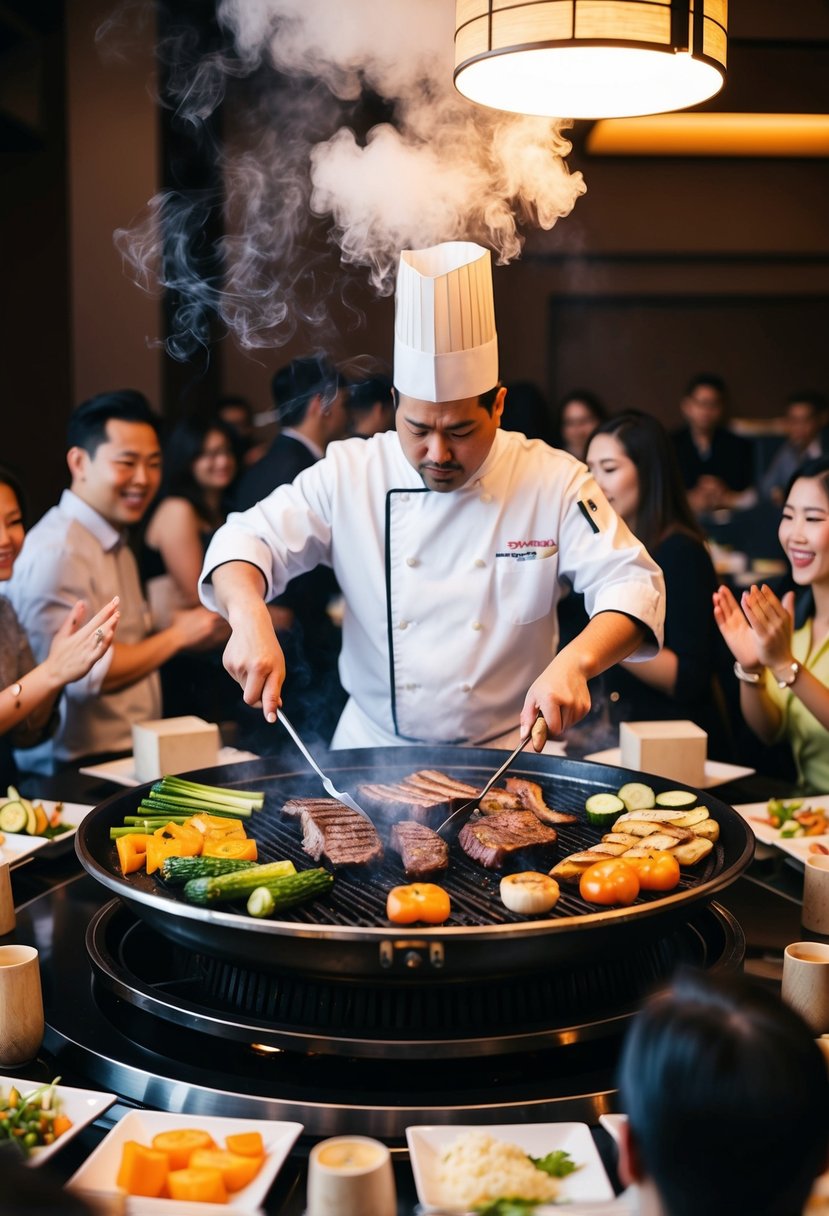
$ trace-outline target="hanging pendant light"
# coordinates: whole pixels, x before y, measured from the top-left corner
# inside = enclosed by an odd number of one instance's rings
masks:
[[[471,101],[507,111],[564,118],[626,117],[685,109],[715,95],[725,84],[728,0],[456,0],[455,85]]]

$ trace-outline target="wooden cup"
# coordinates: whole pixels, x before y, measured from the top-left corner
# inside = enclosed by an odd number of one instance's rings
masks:
[[[9,865],[5,862],[0,862],[0,936],[4,936],[14,930],[16,923],[15,911],[11,886]]]
[[[0,949],[0,1066],[9,1067],[27,1063],[35,1057],[43,1039],[45,1029],[38,952],[34,947],[22,945],[2,945]]]
[[[381,1142],[362,1136],[342,1136],[320,1142],[311,1151],[309,1158],[306,1216],[388,1216],[396,1216],[397,1208],[395,1185],[389,1149]]]
[[[783,964],[782,997],[808,1024],[817,1036],[829,1032],[829,944],[805,941],[790,944],[785,948]]]
[[[804,864],[804,889],[802,913],[802,925],[808,930],[822,936],[829,936],[829,855],[807,855]]]

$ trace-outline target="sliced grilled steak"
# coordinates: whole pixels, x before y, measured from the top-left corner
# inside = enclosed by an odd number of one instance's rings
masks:
[[[296,798],[284,804],[282,812],[290,817],[299,817],[303,831],[302,848],[315,860],[326,859],[334,868],[367,865],[381,859],[383,855],[382,843],[373,825],[361,815],[333,799]]]
[[[531,861],[533,856],[556,843],[557,837],[555,830],[542,824],[532,811],[507,811],[468,821],[460,830],[458,842],[470,858],[488,869],[501,869],[507,861],[521,853],[524,861]]]
[[[391,834],[391,847],[400,854],[406,875],[411,878],[422,878],[448,869],[449,849],[447,843],[435,832],[421,823],[410,820],[406,820],[394,824]]]
[[[518,797],[523,807],[531,811],[544,823],[548,825],[575,823],[578,819],[576,815],[557,811],[547,805],[544,800],[542,789],[540,785],[527,779],[514,777],[507,777],[504,782],[507,790]]]
[[[394,821],[413,820],[427,826],[439,826],[457,806],[475,796],[477,789],[433,770],[421,770],[395,783],[373,783],[361,784],[357,791],[359,800],[383,818]]]

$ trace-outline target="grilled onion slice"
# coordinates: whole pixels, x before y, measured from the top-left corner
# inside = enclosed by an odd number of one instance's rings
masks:
[[[509,910],[521,914],[534,914],[549,911],[559,899],[560,891],[558,883],[548,875],[538,872],[529,871],[508,875],[502,878],[500,884],[500,893],[502,901]]]

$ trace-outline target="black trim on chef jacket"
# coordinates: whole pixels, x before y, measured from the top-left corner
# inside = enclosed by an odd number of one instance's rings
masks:
[[[402,734],[398,727],[396,707],[396,690],[394,670],[394,628],[392,618],[391,573],[391,497],[393,493],[415,494],[432,492],[425,486],[421,488],[394,488],[387,491],[385,515],[385,571],[387,606],[387,633],[389,657],[389,676],[390,698],[394,733],[403,740],[414,743],[428,743],[433,741]],[[449,745],[464,744],[469,740],[465,737],[441,741]]]

